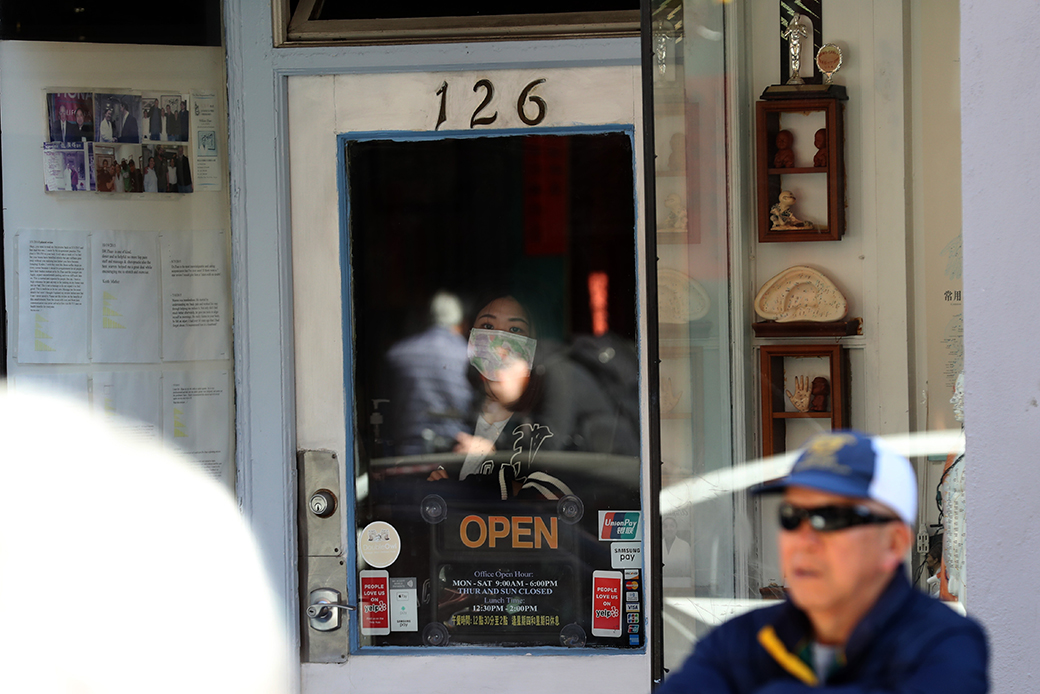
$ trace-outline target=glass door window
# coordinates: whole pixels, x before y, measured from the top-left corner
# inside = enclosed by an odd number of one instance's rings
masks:
[[[346,220],[342,242],[348,357],[349,428],[353,433],[358,496],[353,516],[358,604],[356,643],[362,647],[501,646],[638,649],[645,645],[643,596],[640,377],[633,129],[625,126],[528,132],[342,135]]]

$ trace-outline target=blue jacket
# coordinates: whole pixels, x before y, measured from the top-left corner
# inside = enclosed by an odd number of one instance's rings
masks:
[[[869,613],[858,623],[825,684],[819,685],[808,654],[812,631],[806,616],[790,602],[748,612],[720,626],[700,642],[681,668],[671,673],[654,694],[916,694],[920,692],[944,692],[960,694],[983,694],[988,691],[988,649],[983,629],[974,621],[959,615],[939,601],[914,589],[900,569]]]

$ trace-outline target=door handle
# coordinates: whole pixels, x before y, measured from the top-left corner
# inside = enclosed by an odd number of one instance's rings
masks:
[[[309,603],[306,612],[311,628],[317,631],[333,631],[341,627],[341,611],[356,611],[356,606],[339,602],[341,595],[339,591],[329,588],[319,588],[311,591]]]
[[[307,615],[312,618],[327,619],[330,615],[332,609],[340,609],[350,611],[356,610],[356,606],[337,603],[314,603],[307,608]]]

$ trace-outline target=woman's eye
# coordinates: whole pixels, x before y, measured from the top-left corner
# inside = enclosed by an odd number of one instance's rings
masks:
[[[482,329],[489,330],[493,330],[494,328],[493,324],[486,322],[480,325],[481,330]]]
[[[523,329],[521,327],[517,326],[512,326],[509,328],[510,332],[519,334],[523,333]]]

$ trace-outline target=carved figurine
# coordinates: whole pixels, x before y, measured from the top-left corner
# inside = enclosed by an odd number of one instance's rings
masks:
[[[781,191],[778,202],[770,208],[771,230],[811,230],[816,228],[814,223],[798,219],[790,209],[796,201],[795,196],[789,191]]]
[[[792,147],[794,138],[792,133],[787,130],[782,130],[777,133],[776,140],[777,151],[774,160],[774,168],[793,168],[795,165],[795,158],[794,151]]]
[[[801,41],[808,36],[809,32],[807,27],[800,23],[801,17],[800,13],[795,13],[789,22],[785,31],[781,34],[781,38],[789,41],[790,75],[787,84],[792,85],[798,85],[805,84],[800,75]]]
[[[667,196],[664,203],[669,212],[668,216],[660,227],[661,231],[678,232],[686,233],[688,226],[688,220],[687,211],[683,204],[682,197],[674,193]]]
[[[795,392],[793,393],[789,390],[784,390],[787,396],[796,410],[803,413],[809,411],[810,401],[810,389],[808,376],[796,376],[794,380],[795,384]]]
[[[818,151],[814,156],[813,163],[814,167],[826,167],[828,163],[827,131],[826,128],[822,128],[816,131],[814,139],[814,144]]]
[[[809,406],[809,412],[827,412],[827,398],[830,394],[830,385],[827,379],[823,377],[817,377],[813,379],[811,387],[811,400]]]

